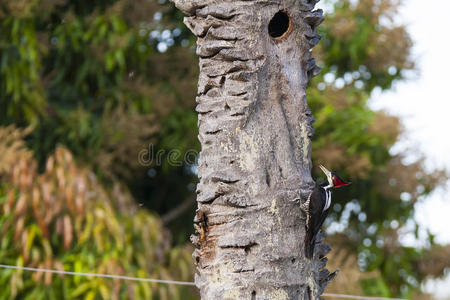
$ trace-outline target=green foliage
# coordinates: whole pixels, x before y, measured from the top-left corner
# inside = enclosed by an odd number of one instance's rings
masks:
[[[57,148],[55,154],[48,158],[44,174],[36,173],[36,163],[23,147],[22,140],[15,138],[16,147],[22,150],[0,159],[17,161],[8,172],[1,173],[4,182],[0,185],[0,222],[2,230],[0,234],[0,261],[6,264],[81,272],[114,274],[140,277],[190,281],[194,278],[190,246],[170,248],[170,243],[167,238],[168,233],[162,226],[158,217],[142,209],[138,209],[126,190],[118,184],[108,190],[104,189],[95,176],[89,169],[79,167],[74,161],[71,154],[63,148]],[[83,276],[64,276],[4,269],[0,271],[0,298],[9,299],[196,299],[195,290],[191,288],[152,283],[141,283],[101,278],[91,278]],[[0,146],[11,147],[12,143],[5,139],[0,139]],[[12,136],[10,129],[0,128],[0,133],[8,133]],[[18,138],[22,135],[19,131],[13,131]]]
[[[43,109],[45,104],[45,100],[40,82],[39,70],[41,62],[38,52],[38,45],[35,28],[35,24],[27,18],[23,19],[14,18],[13,16],[0,18],[0,100],[0,125],[13,122],[20,124],[33,123],[36,121],[38,115]]]
[[[360,283],[366,295],[368,295],[376,297],[389,297],[390,293],[388,286],[388,285],[381,277],[378,277],[374,278],[366,279],[362,279]]]
[[[168,153],[171,149],[177,149],[182,159],[186,151],[200,148],[195,134],[196,116],[193,112],[197,71],[195,53],[189,46],[194,40],[181,23],[182,15],[174,7],[154,1],[121,0],[116,1],[23,0],[19,1],[1,0],[0,10],[0,124],[34,125],[34,130],[26,140],[38,160],[39,170],[43,169],[48,155],[53,152],[57,145],[64,145],[79,159],[92,166],[103,182],[109,185],[118,180],[127,183],[138,202],[163,214],[190,196],[191,192],[187,185],[196,181],[193,173],[184,171],[185,167],[167,163],[166,158],[163,165],[142,166],[138,160],[139,151],[147,149],[151,145]],[[160,192],[164,194],[173,191],[179,196],[171,198],[167,206],[167,200],[154,196]],[[157,185],[154,178],[148,176],[148,167],[160,170]],[[158,45],[175,45],[163,54],[158,51]],[[169,184],[174,180],[184,184],[175,185],[177,190]],[[154,192],[158,185],[168,190]],[[191,221],[190,213],[185,219],[186,223]]]

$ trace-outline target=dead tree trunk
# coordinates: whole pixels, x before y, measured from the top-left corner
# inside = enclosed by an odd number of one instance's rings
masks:
[[[202,299],[318,299],[328,281],[334,276],[324,268],[326,261],[324,255],[330,250],[326,244],[317,244],[313,260],[304,258],[305,217],[294,199],[305,199],[313,187],[310,155],[313,118],[306,102],[305,90],[308,80],[319,71],[309,50],[321,39],[316,33],[316,28],[323,19],[322,11],[312,11],[317,0],[257,0],[253,1],[173,0],[178,8],[186,14],[185,23],[198,38],[197,53],[200,58],[200,75],[198,84],[197,111],[199,115],[199,137],[202,147],[198,169],[200,182],[197,188],[198,211],[195,219],[197,235],[192,238],[196,249],[194,253],[198,271],[196,283],[200,290]]]

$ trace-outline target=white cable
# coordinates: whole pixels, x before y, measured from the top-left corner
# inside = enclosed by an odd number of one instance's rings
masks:
[[[135,277],[116,275],[102,274],[96,273],[92,273],[74,272],[57,270],[45,269],[26,267],[21,267],[17,266],[7,265],[0,264],[0,268],[13,269],[31,271],[51,273],[66,275],[75,275],[93,277],[111,278],[116,279],[121,279],[134,281],[151,282],[171,284],[184,285],[188,285],[195,286],[195,282],[176,281],[170,280],[152,279]]]
[[[24,267],[9,265],[0,264],[0,268],[12,269],[30,271],[51,273],[65,275],[75,275],[91,277],[97,277],[119,279],[135,281],[163,283],[167,284],[184,285],[195,286],[194,282],[179,281],[167,280],[154,279],[144,278],[125,276],[94,273],[75,272],[47,269]],[[321,296],[329,297],[344,298],[348,299],[371,300],[405,300],[407,299],[395,298],[371,297],[350,295],[325,293]]]
[[[350,299],[371,300],[405,300],[407,299],[397,298],[393,298],[377,297],[359,296],[352,295],[336,294],[325,293],[321,295],[327,297],[332,297]]]

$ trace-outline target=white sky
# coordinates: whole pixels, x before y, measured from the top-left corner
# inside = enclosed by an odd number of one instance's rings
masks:
[[[407,0],[400,11],[400,19],[407,25],[414,42],[413,55],[420,73],[416,79],[397,83],[392,91],[381,94],[374,94],[370,103],[373,108],[386,110],[401,117],[407,131],[396,148],[401,149],[413,147],[418,149],[426,155],[428,168],[445,166],[450,170],[450,111],[450,98],[449,93],[446,89],[450,86],[447,75],[450,68],[450,35],[447,31],[450,26],[450,0],[434,0],[427,3],[430,8],[425,9],[423,0]],[[445,189],[440,189],[416,206],[416,219],[433,233],[437,235],[437,241],[441,243],[450,243],[450,200],[447,194],[450,189],[450,181]]]
[[[406,129],[406,133],[395,148],[400,151],[413,147],[426,155],[427,159],[426,163],[429,168],[445,166],[450,172],[450,92],[446,89],[450,87],[449,73],[450,67],[450,0],[404,0],[398,18],[398,22],[406,24],[414,42],[413,54],[419,73],[413,80],[397,83],[391,91],[380,94],[374,93],[370,101],[371,107],[375,109],[383,109],[401,118]],[[450,198],[448,194],[450,190],[450,180],[446,187],[435,192],[416,206],[415,218],[424,228],[428,228],[436,236],[436,240],[441,243],[450,243]],[[424,289],[440,299],[450,298],[450,275],[443,281],[429,281]],[[417,241],[407,235],[402,240],[407,244],[417,245]]]

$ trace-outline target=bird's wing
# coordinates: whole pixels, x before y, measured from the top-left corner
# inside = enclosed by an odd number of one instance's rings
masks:
[[[306,257],[312,258],[314,247],[316,234],[317,234],[324,221],[328,214],[328,210],[323,211],[325,203],[324,201],[313,201],[316,199],[326,199],[325,190],[319,187],[315,187],[313,191],[310,196],[309,209],[309,214],[312,215],[321,216],[320,218],[316,218],[308,217],[306,221],[306,228],[307,230],[305,238],[305,243]]]

